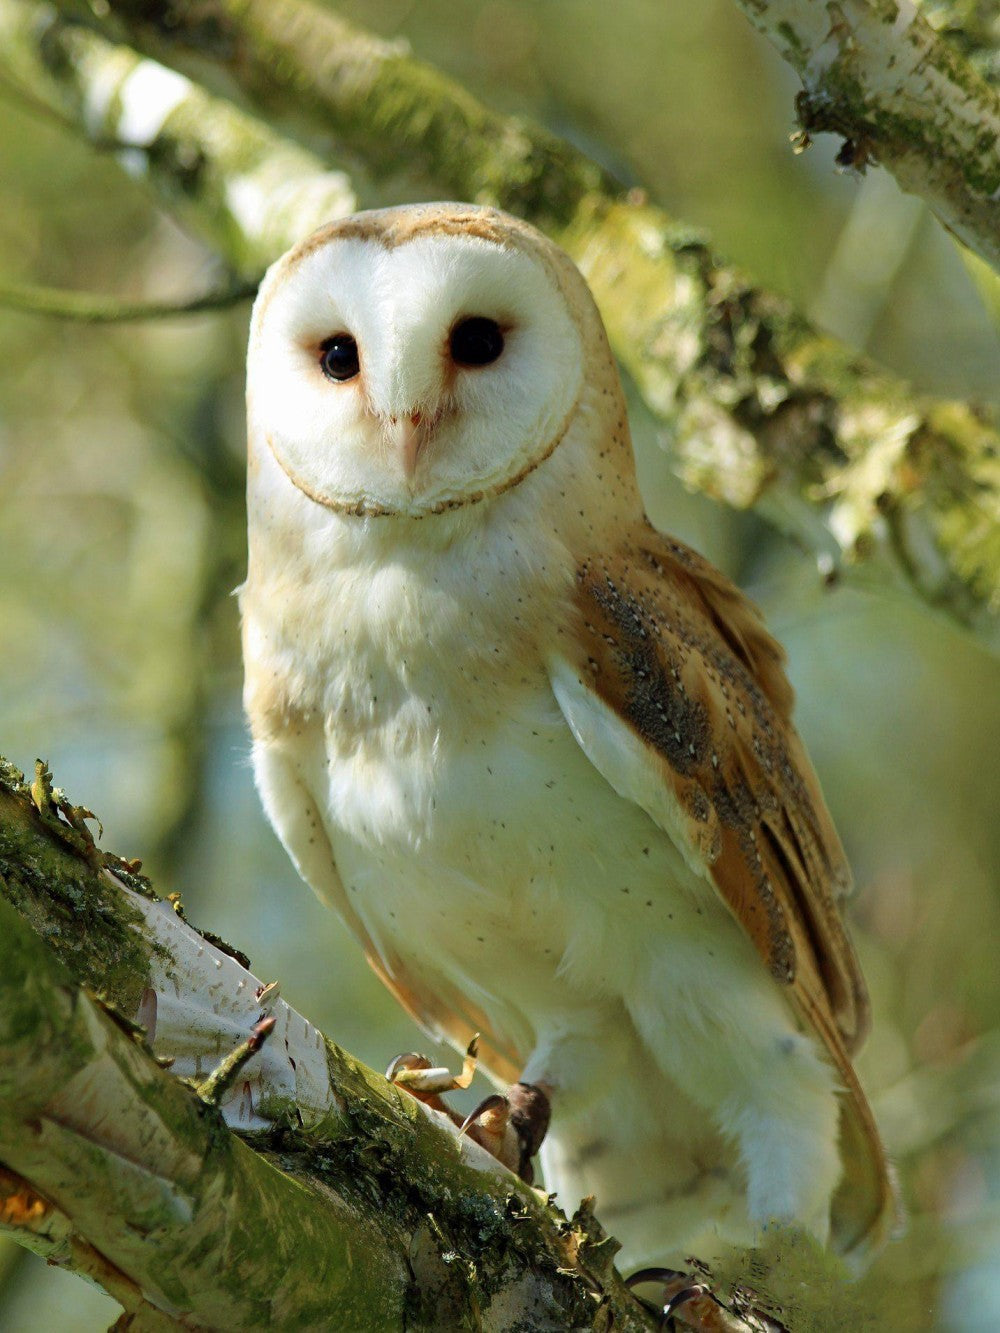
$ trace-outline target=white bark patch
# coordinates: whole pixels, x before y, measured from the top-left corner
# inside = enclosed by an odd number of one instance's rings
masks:
[[[272,1128],[278,1116],[294,1106],[307,1129],[331,1113],[343,1113],[344,1104],[330,1078],[325,1036],[280,997],[278,986],[263,983],[235,959],[212,945],[177,915],[169,901],[147,899],[110,874],[118,890],[143,917],[145,939],[155,944],[148,982],[134,1018],[144,1026],[156,1055],[174,1057],[171,1072],[181,1078],[201,1081],[246,1038],[260,1018],[271,1014],[278,1021],[270,1037],[249,1061],[220,1107],[228,1126],[241,1131]],[[474,1169],[509,1176],[508,1169],[468,1136],[460,1136],[450,1118],[417,1101],[430,1120],[450,1135],[464,1164]]]
[[[803,127],[811,133],[823,130],[839,133],[845,140],[860,140],[904,189],[922,196],[950,231],[995,267],[1000,266],[1000,220],[997,216],[1000,127],[1000,98],[928,23],[912,0],[897,0],[895,7],[858,0],[807,3],[802,0],[737,0],[755,27],[766,35],[801,76],[814,110]],[[824,125],[823,116],[832,109],[836,114]]]
[[[918,12],[910,0],[898,0],[897,14],[892,26],[892,37],[896,39],[903,35],[916,19]]]
[[[118,91],[120,107],[117,135],[123,142],[141,147],[151,144],[160,132],[169,116],[191,93],[191,84],[186,78],[150,60],[142,60],[122,83]]]
[[[270,1013],[277,1021],[271,1036],[242,1072],[221,1107],[228,1124],[239,1129],[264,1129],[274,1122],[267,1109],[277,1099],[297,1106],[306,1124],[315,1123],[329,1111],[336,1101],[328,1076],[325,1044],[321,1033],[275,993],[258,998],[265,985],[237,961],[210,945],[177,916],[170,904],[130,894],[132,904],[142,913],[152,937],[165,947],[171,957],[154,953],[148,988],[137,1016],[140,1022],[156,1013],[151,1043],[157,1055],[174,1057],[172,1072],[182,1078],[203,1080],[222,1059],[248,1037],[256,1022]]]

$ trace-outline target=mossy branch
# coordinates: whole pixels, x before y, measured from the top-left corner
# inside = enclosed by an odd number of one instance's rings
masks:
[[[519,1318],[537,1328],[649,1329],[656,1320],[627,1292],[612,1266],[615,1247],[586,1208],[571,1220],[500,1167],[474,1143],[325,1039],[232,957],[201,936],[115,857],[81,846],[77,830],[4,764],[0,780],[0,1226],[41,1254],[98,1282],[124,1305],[134,1328],[506,1329]]]
[[[1000,87],[1000,11],[993,0],[916,0],[917,6],[936,32],[946,37],[974,66],[979,74],[993,87]]]
[[[490,113],[459,86],[402,51],[301,0],[206,0],[195,7],[156,0],[115,0],[95,13],[73,0],[57,5],[254,107],[254,117],[120,46],[68,24],[35,0],[0,0],[0,77],[26,88],[97,143],[128,141],[127,165],[169,208],[208,239],[234,271],[249,277],[321,220],[352,210],[356,196],[341,167],[350,157],[357,188],[456,196],[500,203],[547,229],[578,260],[602,308],[615,351],[660,421],[671,464],[684,482],[738,508],[754,507],[816,556],[826,576],[863,564],[996,644],[1000,603],[1000,433],[992,416],[965,404],[924,399],[808,324],[789,305],[717,261],[704,241],[634,193],[624,197],[607,175],[577,151],[523,121]],[[140,96],[146,109],[140,136],[129,112]],[[310,147],[290,143],[271,123],[295,134]]]
[[[242,1328],[314,1326],[333,1310],[343,1310],[346,1327],[386,1327],[398,1322],[406,1290],[405,1255],[389,1230],[326,1190],[290,1176],[273,1158],[242,1143],[196,1094],[160,1068],[134,1035],[85,994],[16,909],[0,899],[0,1052],[0,1151],[6,1164],[71,1220],[75,1230],[162,1313],[188,1326]]]
[[[756,28],[769,38],[803,81],[796,109],[805,136],[832,131],[844,140],[840,161],[861,168],[874,161],[888,169],[903,189],[924,198],[946,228],[996,268],[1000,268],[1000,96],[952,43],[939,36],[910,0],[840,0],[825,5],[806,0],[736,0]]]

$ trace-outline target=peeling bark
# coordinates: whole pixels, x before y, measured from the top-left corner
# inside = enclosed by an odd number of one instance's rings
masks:
[[[0,1227],[43,1255],[96,1281],[123,1303],[134,1328],[344,1329],[505,1329],[513,1327],[641,1330],[656,1326],[612,1268],[616,1246],[585,1206],[570,1220],[466,1137],[459,1139],[450,1121],[393,1087],[328,1040],[233,956],[187,925],[173,903],[158,900],[145,883],[95,847],[0,760]],[[275,1030],[216,1106],[195,1087],[266,1012]]]
[[[910,0],[736,0],[756,28],[769,38],[803,81],[796,109],[805,137],[829,131],[842,137],[841,163],[862,168],[872,160],[890,170],[903,190],[923,196],[944,226],[996,268],[1000,268],[1000,95],[952,45],[938,35]]]

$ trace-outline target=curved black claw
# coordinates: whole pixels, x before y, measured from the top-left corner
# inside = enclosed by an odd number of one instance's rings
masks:
[[[479,1103],[464,1119],[460,1126],[459,1133],[464,1134],[474,1125],[478,1125],[488,1133],[502,1134],[509,1117],[509,1107],[507,1098],[500,1094],[490,1094]]]
[[[682,1306],[690,1301],[706,1295],[711,1295],[707,1287],[702,1284],[694,1284],[684,1288],[678,1292],[664,1305],[661,1316],[663,1326],[667,1326],[675,1312]]]
[[[533,1183],[534,1173],[531,1160],[539,1149],[549,1126],[550,1107],[547,1095],[535,1085],[520,1082],[511,1086],[507,1095],[491,1094],[478,1104],[461,1125],[460,1132],[464,1133],[474,1126],[480,1131],[480,1140],[500,1160],[529,1184]]]
[[[625,1286],[630,1289],[634,1286],[656,1282],[666,1286],[680,1279],[685,1279],[688,1275],[680,1271],[662,1267],[651,1267],[638,1270],[624,1279]]]
[[[708,1287],[701,1283],[692,1282],[690,1273],[663,1267],[651,1267],[638,1270],[625,1278],[625,1284],[628,1289],[648,1283],[657,1283],[667,1290],[680,1287],[669,1297],[665,1289],[658,1311],[661,1329],[674,1328],[672,1318],[675,1312],[688,1302],[703,1296],[712,1295]]]
[[[712,1289],[712,1276],[706,1265],[693,1258],[688,1261],[704,1281],[693,1274],[664,1267],[651,1267],[638,1270],[623,1280],[629,1289],[648,1283],[661,1285],[662,1293],[657,1307],[637,1294],[636,1299],[647,1309],[660,1315],[660,1329],[676,1329],[674,1315],[689,1303],[697,1303],[682,1318],[684,1328],[712,1330],[733,1326],[728,1320],[720,1321],[720,1312],[736,1320],[736,1326],[758,1329],[763,1333],[789,1333],[788,1328],[774,1312],[763,1307],[756,1292],[744,1287],[733,1287],[725,1300]]]
[[[389,1082],[394,1082],[402,1071],[409,1070],[427,1069],[431,1068],[431,1062],[425,1055],[415,1052],[404,1052],[394,1057],[386,1068],[385,1077]]]

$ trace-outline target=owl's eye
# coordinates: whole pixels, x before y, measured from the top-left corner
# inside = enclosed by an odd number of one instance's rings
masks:
[[[457,364],[465,366],[484,366],[497,360],[504,349],[504,340],[502,332],[496,321],[487,317],[475,316],[461,320],[453,329],[450,338],[450,351],[452,358]]]
[[[320,365],[327,378],[340,382],[350,380],[358,374],[360,368],[358,347],[354,338],[348,333],[337,333],[324,341],[321,345]]]

